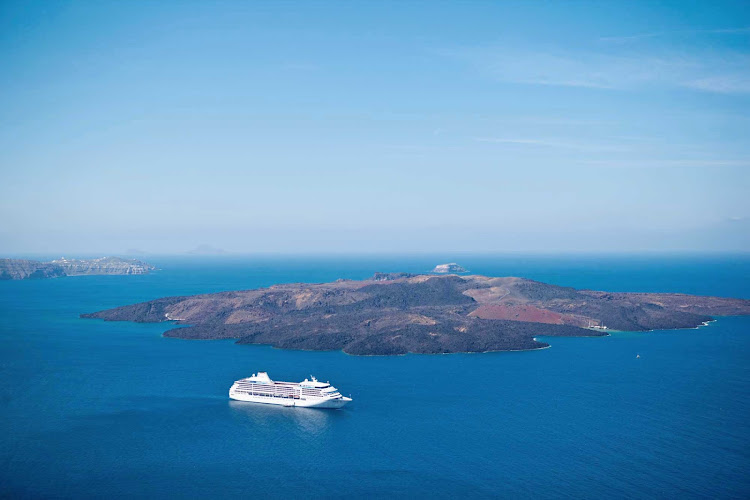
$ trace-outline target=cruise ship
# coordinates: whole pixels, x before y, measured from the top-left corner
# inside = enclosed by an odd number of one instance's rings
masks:
[[[279,405],[292,407],[296,406],[318,408],[341,408],[353,399],[342,396],[337,389],[328,383],[320,382],[314,376],[299,383],[274,381],[264,372],[259,372],[250,377],[235,381],[229,391],[229,397],[233,400]]]

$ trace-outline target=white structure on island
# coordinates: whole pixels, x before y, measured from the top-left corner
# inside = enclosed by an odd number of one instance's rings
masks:
[[[353,399],[342,396],[336,388],[327,383],[320,382],[313,376],[310,380],[306,379],[299,383],[272,381],[266,372],[259,372],[250,377],[236,381],[229,390],[229,397],[234,400],[259,403],[272,404],[292,407],[296,406],[319,408],[341,408]]]
[[[591,320],[589,320],[588,327],[589,329],[593,329],[604,330],[608,329],[608,327],[601,324],[593,324]]]

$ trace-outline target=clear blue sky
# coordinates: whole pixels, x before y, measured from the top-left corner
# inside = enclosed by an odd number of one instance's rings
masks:
[[[747,2],[393,2],[13,2],[0,2],[0,253],[122,253],[131,248],[156,253],[180,253],[204,243],[233,252],[660,251],[750,251],[750,9]]]

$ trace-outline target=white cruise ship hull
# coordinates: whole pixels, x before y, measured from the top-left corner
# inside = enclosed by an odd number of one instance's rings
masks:
[[[351,398],[343,397],[334,399],[322,398],[308,398],[306,399],[282,398],[270,396],[263,396],[240,393],[236,393],[230,390],[229,397],[234,400],[248,402],[277,405],[281,406],[335,409],[341,408],[351,401]]]
[[[229,391],[229,398],[240,401],[291,407],[326,408],[335,409],[340,408],[350,402],[351,398],[343,397],[338,390],[327,382],[320,382],[314,377],[310,380],[306,379],[299,383],[272,381],[266,372],[259,372],[250,377],[238,380],[232,385]]]

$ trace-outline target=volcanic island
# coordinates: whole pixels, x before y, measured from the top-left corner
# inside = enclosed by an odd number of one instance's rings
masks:
[[[321,350],[338,350],[357,355],[393,355],[409,353],[440,353],[524,350],[544,348],[549,345],[535,338],[539,336],[605,336],[608,330],[643,331],[662,329],[694,328],[706,324],[716,316],[750,315],[750,300],[667,293],[616,293],[575,289],[514,277],[412,275],[405,273],[377,273],[368,280],[342,280],[319,284],[282,284],[260,289],[164,298],[81,315],[108,321],[171,322],[178,327],[165,331],[164,336],[186,339],[236,339],[239,344],[265,344],[284,349]]]

